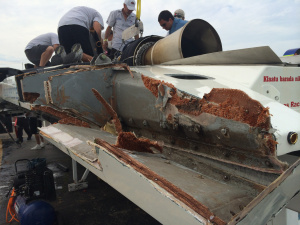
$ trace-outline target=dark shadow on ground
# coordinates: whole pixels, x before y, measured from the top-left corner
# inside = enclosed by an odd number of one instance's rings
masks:
[[[139,225],[156,225],[161,224],[129,200],[90,172],[87,179],[89,186],[87,189],[74,192],[68,192],[68,184],[73,183],[72,176],[71,158],[51,144],[47,144],[45,148],[41,150],[30,150],[35,144],[34,140],[28,141],[24,141],[21,147],[19,147],[6,137],[2,135],[3,149],[2,163],[0,169],[0,225],[8,225],[5,221],[5,213],[8,200],[5,196],[8,191],[13,179],[15,175],[15,171],[14,164],[16,160],[25,158],[29,159],[38,158],[46,158],[48,167],[54,172],[57,197],[55,201],[49,202],[62,217],[65,225],[118,225],[122,224]],[[78,178],[80,179],[85,169],[78,163]],[[67,172],[63,171],[56,166],[57,162],[69,168]],[[14,222],[10,225],[15,225],[20,223]]]

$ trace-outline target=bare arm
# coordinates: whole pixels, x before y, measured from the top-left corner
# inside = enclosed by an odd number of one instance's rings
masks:
[[[108,41],[107,40],[111,33],[112,29],[112,27],[110,26],[108,26],[105,32],[105,34],[103,42],[103,50],[106,51],[107,51],[108,45]],[[105,40],[107,41],[104,41]]]
[[[100,23],[96,21],[94,21],[93,24],[93,28],[94,30],[97,34],[99,38],[100,42],[102,42],[101,37],[101,33],[102,27]]]
[[[56,49],[59,45],[60,44],[58,44],[54,44],[53,47],[55,51]]]

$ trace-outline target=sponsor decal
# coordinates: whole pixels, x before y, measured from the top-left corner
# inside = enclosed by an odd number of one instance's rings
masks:
[[[300,76],[295,77],[291,76],[287,77],[281,76],[264,76],[263,78],[263,82],[299,82],[300,80]]]
[[[284,104],[285,106],[293,108],[300,107],[300,102],[296,102],[292,101],[292,102]]]

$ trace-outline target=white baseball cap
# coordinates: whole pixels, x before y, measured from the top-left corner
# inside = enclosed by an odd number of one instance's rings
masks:
[[[185,17],[185,14],[183,10],[181,9],[177,9],[174,13],[174,17],[179,17],[180,18]]]
[[[135,0],[125,0],[124,3],[125,5],[126,3],[127,8],[130,10],[135,10],[135,4],[136,4]]]

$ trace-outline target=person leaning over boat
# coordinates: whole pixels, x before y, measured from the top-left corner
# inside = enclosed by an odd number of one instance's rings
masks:
[[[55,50],[59,45],[58,35],[54,33],[47,33],[38,36],[30,41],[25,48],[25,54],[29,61],[33,63],[36,67],[50,66],[51,65],[49,61],[52,55]]]
[[[134,13],[132,13],[135,9],[135,4],[136,4],[135,0],[125,0],[123,4],[123,8],[122,9],[111,11],[106,23],[108,24],[103,42],[104,51],[107,51],[108,45],[108,38],[111,32],[111,31],[113,27],[113,31],[112,48],[111,53],[109,56],[110,58],[114,58],[114,54],[118,51],[122,51],[125,45],[133,40],[132,38],[127,40],[123,44],[122,38],[122,34],[124,30],[135,24],[136,16]],[[139,35],[137,35],[133,38],[138,39]]]
[[[90,62],[92,59],[94,54],[92,46],[90,40],[90,36],[89,31],[91,27],[97,34],[101,42],[101,32],[104,28],[103,18],[99,12],[95,9],[83,6],[77,6],[68,11],[60,20],[58,26],[58,35],[60,43],[64,48],[67,54],[71,52],[71,49],[74,44],[80,44],[83,51],[81,60],[85,62]]]
[[[174,17],[170,11],[166,10],[165,10],[161,12],[158,17],[158,21],[161,27],[169,32],[168,35],[173,33],[177,30],[184,26],[188,21],[183,20],[178,18],[174,18]]]

